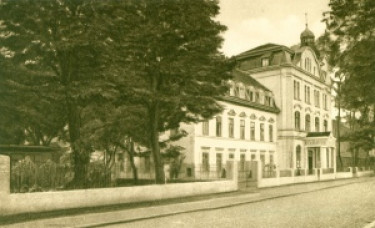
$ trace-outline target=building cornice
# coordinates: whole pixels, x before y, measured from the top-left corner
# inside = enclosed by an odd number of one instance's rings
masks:
[[[258,103],[245,100],[235,97],[221,96],[223,97],[218,97],[217,99],[221,101],[227,102],[245,107],[247,107],[257,109],[263,111],[274,113],[278,113],[281,111],[276,107],[272,107],[263,105]]]
[[[284,64],[277,65],[273,65],[264,67],[260,67],[245,71],[242,72],[250,73],[248,74],[263,72],[273,70],[280,70],[285,67],[285,68],[290,67],[308,76],[316,81],[317,81],[328,87],[329,85],[325,83],[325,81],[319,78],[318,78],[309,72],[304,70],[301,68],[293,64],[289,63],[282,63]]]

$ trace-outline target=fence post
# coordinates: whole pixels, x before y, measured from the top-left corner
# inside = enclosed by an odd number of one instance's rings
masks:
[[[10,193],[10,156],[0,155],[0,195],[9,195]]]

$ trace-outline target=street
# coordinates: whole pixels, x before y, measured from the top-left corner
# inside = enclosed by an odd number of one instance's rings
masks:
[[[306,227],[362,227],[375,220],[375,180],[358,183],[306,193],[288,197],[280,198],[215,210],[203,211],[140,221],[132,223],[111,225],[105,227]],[[267,189],[263,194],[272,194],[272,189]]]

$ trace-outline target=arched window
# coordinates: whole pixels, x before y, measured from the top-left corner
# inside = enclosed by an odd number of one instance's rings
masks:
[[[315,117],[315,131],[318,132],[320,131],[320,122],[319,117]]]
[[[301,168],[301,147],[299,144],[296,148],[296,168]]]
[[[327,132],[328,130],[328,121],[326,120],[324,120],[323,124],[324,128],[324,131]]]
[[[295,128],[296,130],[300,130],[300,113],[301,112],[297,111],[295,113]]]
[[[310,116],[308,113],[305,117],[305,130],[306,132],[310,132],[311,130],[311,121]]]

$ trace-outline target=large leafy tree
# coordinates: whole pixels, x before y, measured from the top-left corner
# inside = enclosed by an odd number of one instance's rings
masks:
[[[360,1],[354,0],[330,0],[331,11],[326,15],[325,19],[330,36],[335,44],[340,46],[339,48],[335,63],[338,68],[337,74],[345,78],[342,84],[341,93],[344,107],[354,112],[359,114],[360,118],[352,118],[352,126],[355,126],[355,130],[348,134],[345,138],[351,142],[352,148],[356,150],[361,149],[366,151],[375,148],[375,124],[374,120],[375,114],[375,95],[372,91],[375,89],[375,24],[373,23],[375,19],[375,2],[370,0],[364,0]]]
[[[147,137],[146,144],[151,150],[155,164],[156,183],[164,183],[163,163],[160,151],[160,133],[178,127],[181,122],[189,123],[200,121],[204,118],[208,118],[221,111],[222,107],[216,102],[215,97],[224,94],[227,88],[222,82],[230,77],[228,73],[229,67],[224,57],[218,50],[222,42],[220,34],[226,28],[213,19],[219,12],[218,1],[204,0],[193,1],[185,0],[174,1],[170,0],[155,1],[151,0],[133,0],[126,6],[127,12],[132,12],[130,21],[126,18],[119,20],[114,24],[118,29],[119,34],[123,33],[127,36],[112,36],[114,42],[123,46],[115,51],[118,56],[127,56],[117,61],[129,73],[132,81],[131,98],[133,104],[141,104],[146,124]],[[131,30],[123,31],[119,25],[128,24],[131,23]]]
[[[35,76],[28,79],[27,87],[35,92],[41,104],[40,108],[44,110],[43,114],[54,113],[62,113],[64,117],[59,118],[66,123],[58,125],[60,128],[68,125],[68,135],[67,140],[72,146],[75,171],[75,184],[80,186],[85,175],[85,165],[88,161],[88,153],[80,140],[81,116],[81,109],[90,98],[102,97],[97,87],[102,83],[98,83],[102,65],[100,59],[106,39],[101,36],[100,27],[103,23],[98,23],[97,10],[102,5],[94,1],[71,1],[67,0],[35,1],[30,0],[12,1],[0,1],[1,41],[1,48],[11,53],[11,60],[13,64],[34,72]],[[58,126],[54,126],[49,130],[56,131]],[[36,125],[40,128],[41,124],[37,122]],[[48,115],[44,115],[45,119]]]

